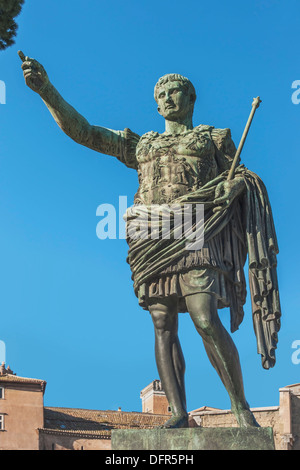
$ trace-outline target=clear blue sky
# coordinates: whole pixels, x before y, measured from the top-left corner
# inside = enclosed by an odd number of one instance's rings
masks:
[[[240,353],[247,398],[251,406],[278,405],[278,388],[300,381],[300,366],[292,363],[292,342],[300,339],[299,238],[299,158],[300,106],[292,103],[292,82],[299,79],[300,5],[298,0],[216,1],[212,2],[164,0],[140,1],[65,0],[27,0],[18,19],[19,27],[16,44],[0,54],[0,80],[5,81],[7,89],[6,105],[0,105],[0,204],[1,232],[0,307],[1,315],[0,340],[5,341],[7,362],[19,375],[45,379],[48,383],[45,396],[45,405],[103,409],[141,410],[139,391],[158,376],[154,358],[154,336],[150,315],[139,307],[132,288],[130,269],[126,262],[127,246],[124,240],[99,240],[96,236],[96,208],[103,203],[117,204],[119,195],[127,196],[130,205],[137,188],[137,175],[113,158],[96,153],[73,142],[58,128],[40,98],[25,86],[17,50],[37,59],[44,65],[52,82],[66,99],[92,123],[115,129],[130,128],[139,135],[153,129],[161,133],[164,129],[163,120],[157,113],[152,91],[157,79],[165,73],[180,73],[190,78],[198,93],[193,122],[231,128],[234,141],[238,144],[254,98],[259,94],[263,102],[257,113],[242,155],[243,162],[263,179],[269,192],[279,241],[278,272],[283,316],[275,369],[264,371],[257,353],[249,297],[245,309],[245,320],[233,337]],[[203,346],[186,313],[180,316],[180,336],[187,365],[186,384],[189,410],[205,405],[223,408],[230,406],[226,392],[206,357]],[[227,309],[219,312],[225,325],[229,326]]]

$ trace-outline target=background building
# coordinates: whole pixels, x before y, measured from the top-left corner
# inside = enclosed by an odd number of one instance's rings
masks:
[[[93,410],[53,407],[44,407],[44,395],[46,384],[44,380],[19,377],[3,363],[0,367],[0,450],[109,450],[111,446],[111,433],[113,429],[149,429],[163,424],[168,418],[170,414],[169,405],[159,380],[155,380],[141,391],[142,407],[142,412],[129,412],[120,410]],[[276,450],[300,450],[300,384],[295,384],[279,389],[279,405],[261,408],[253,408],[254,415],[260,425],[273,428]],[[231,411],[212,408],[206,405],[189,413],[189,427],[236,427],[237,423]]]
[[[44,412],[43,399],[46,383],[42,380],[20,377],[13,373],[9,367],[5,368],[4,362],[0,367],[0,449],[3,450],[7,449],[12,450],[26,449],[39,450],[39,433],[38,429],[44,427]]]

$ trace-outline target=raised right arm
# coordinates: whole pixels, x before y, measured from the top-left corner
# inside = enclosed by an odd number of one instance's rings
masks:
[[[125,135],[124,131],[116,131],[102,127],[90,125],[88,121],[69,104],[63,98],[51,83],[43,66],[34,59],[27,58],[20,50],[19,55],[22,61],[22,68],[26,84],[34,91],[40,95],[59,127],[70,137],[76,142],[80,144],[102,153],[114,156],[122,160],[124,156],[124,139]]]

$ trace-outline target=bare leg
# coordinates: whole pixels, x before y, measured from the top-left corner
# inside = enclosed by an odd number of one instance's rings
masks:
[[[244,392],[244,388],[239,356],[231,337],[223,326],[219,318],[217,311],[217,300],[213,295],[205,293],[191,295],[186,297],[187,308],[189,312],[197,330],[202,337],[206,351],[211,362],[218,373],[229,395],[231,402],[231,408],[240,426],[243,427],[258,426],[246,400]]]
[[[167,421],[163,427],[173,428],[176,427],[188,427],[188,416],[186,408],[186,402],[184,382],[185,364],[183,355],[178,338],[178,321],[177,304],[173,299],[168,299],[159,303],[152,303],[149,307],[154,325],[155,335],[155,354],[157,366],[162,385],[170,405],[172,413],[172,417]]]

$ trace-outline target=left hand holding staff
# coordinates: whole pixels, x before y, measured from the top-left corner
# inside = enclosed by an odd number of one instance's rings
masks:
[[[241,191],[243,187],[243,183],[242,178],[234,179],[234,173],[238,163],[240,156],[242,150],[248,133],[256,110],[259,106],[261,102],[260,97],[258,97],[253,99],[251,111],[247,122],[240,142],[234,158],[228,175],[227,180],[222,182],[217,186],[215,194],[215,204],[224,204],[229,205],[232,199]],[[216,212],[222,210],[225,206],[216,206],[213,211]]]

